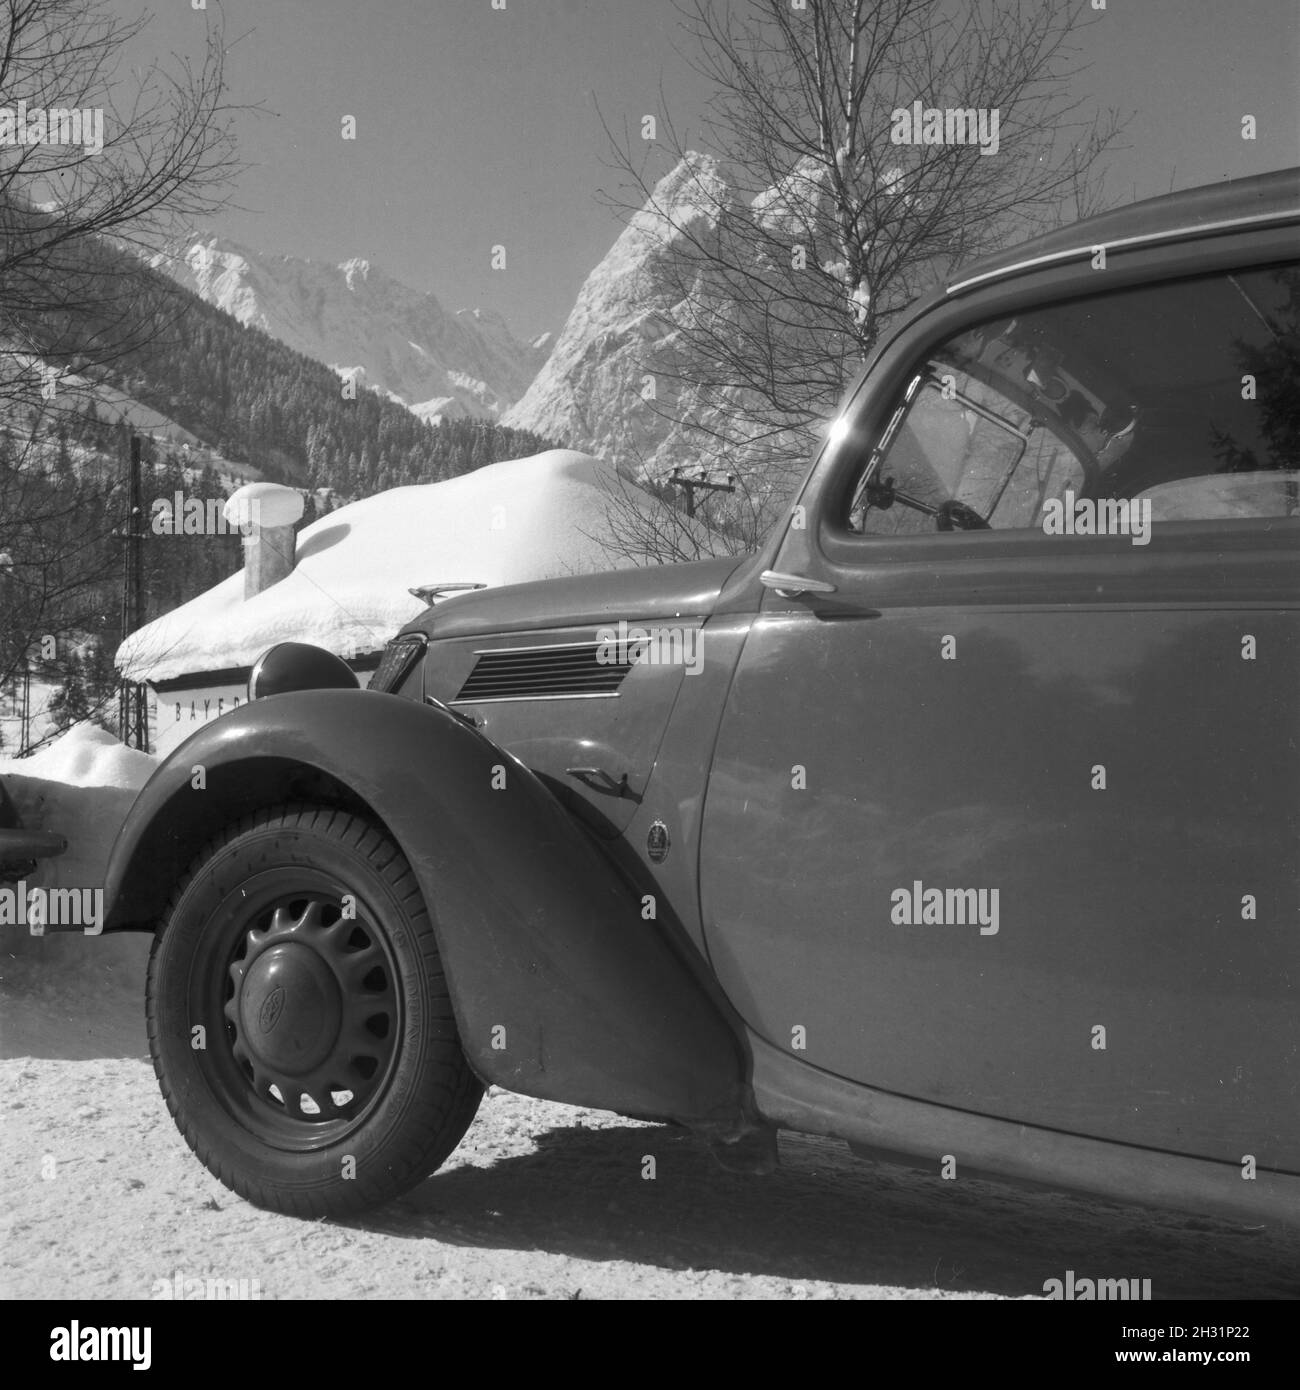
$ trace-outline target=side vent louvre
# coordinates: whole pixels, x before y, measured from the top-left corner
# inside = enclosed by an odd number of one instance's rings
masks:
[[[536,648],[519,648],[480,652],[477,660],[454,702],[469,701],[596,696],[611,696],[617,693],[630,668],[628,664],[604,664],[598,661],[599,643],[585,643]]]

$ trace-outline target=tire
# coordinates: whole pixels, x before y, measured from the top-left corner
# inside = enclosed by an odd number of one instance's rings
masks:
[[[192,1151],[222,1183],[257,1206],[303,1217],[339,1216],[364,1210],[402,1194],[436,1170],[455,1148],[474,1117],[483,1090],[462,1053],[431,921],[411,868],[392,839],[372,822],[336,808],[296,803],[259,811],[228,827],[202,850],[176,888],[152,947],[147,978],[147,1021],[151,1057],[168,1108]]]

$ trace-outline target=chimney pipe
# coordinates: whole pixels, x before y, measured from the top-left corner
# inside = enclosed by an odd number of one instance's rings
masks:
[[[231,493],[222,511],[226,521],[244,533],[244,596],[246,600],[264,591],[287,576],[293,569],[295,561],[294,523],[302,517],[305,503],[302,494],[295,489],[272,483],[249,483]]]

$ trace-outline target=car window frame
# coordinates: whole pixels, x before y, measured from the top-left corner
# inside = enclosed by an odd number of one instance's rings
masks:
[[[942,532],[904,536],[862,534],[848,529],[848,498],[860,473],[862,452],[898,409],[902,389],[951,337],[991,319],[1126,289],[1299,261],[1296,223],[1286,223],[1116,254],[1105,270],[1094,270],[1088,261],[1030,271],[941,300],[920,318],[904,325],[883,343],[851,392],[840,416],[847,426],[841,438],[823,448],[794,504],[804,521],[803,527],[788,527],[779,551],[781,569],[849,570],[893,563],[989,560],[1023,554],[1127,555],[1133,548],[1131,536],[1062,537],[1046,535],[1035,528]],[[1263,534],[1300,529],[1300,518],[1265,517],[1162,522],[1141,550],[1158,553],[1171,549],[1200,551],[1215,544],[1233,549]]]

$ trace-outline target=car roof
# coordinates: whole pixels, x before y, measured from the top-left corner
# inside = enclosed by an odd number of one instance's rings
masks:
[[[1110,250],[1127,245],[1174,241],[1218,230],[1226,232],[1254,224],[1300,220],[1300,168],[1292,168],[1185,190],[1148,199],[1090,217],[1001,251],[961,268],[948,282],[945,293],[952,295],[971,287],[1049,263],[1092,254],[1093,248],[1104,245]]]

